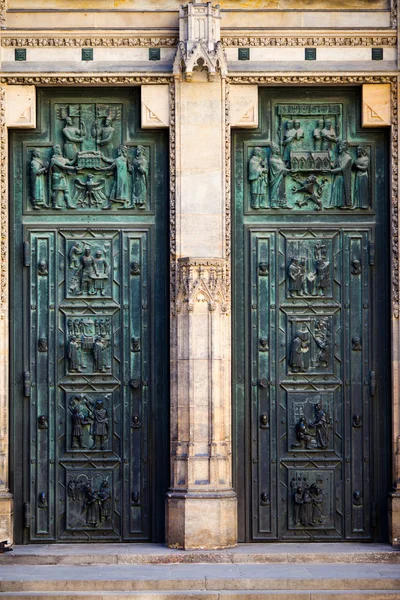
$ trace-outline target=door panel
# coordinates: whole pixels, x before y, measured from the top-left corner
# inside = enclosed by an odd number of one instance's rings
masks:
[[[69,98],[60,92],[40,94],[41,129],[36,133],[12,135],[14,174],[20,169],[27,174],[23,187],[13,186],[15,232],[12,251],[15,277],[13,312],[15,325],[12,334],[14,358],[14,482],[19,520],[16,534],[20,542],[67,541],[126,541],[163,539],[162,511],[166,482],[167,399],[168,365],[166,346],[167,314],[166,192],[167,186],[164,135],[139,132],[137,118],[138,93],[124,90],[112,99],[100,90],[97,104],[72,92]],[[46,142],[48,124],[61,148],[65,131],[59,121],[68,127],[67,115],[81,123],[79,131],[91,132],[82,143],[64,142],[62,160],[67,158],[74,171],[61,171],[61,185],[54,166],[54,138]],[[121,156],[113,146],[100,151],[93,148],[103,134],[98,129],[110,113],[116,123],[113,134],[118,143],[125,142],[127,162],[112,169],[106,183],[100,169]],[[51,160],[47,171],[35,176],[44,179],[42,188],[29,185],[35,151],[37,147]],[[139,147],[146,148],[146,188],[139,186],[137,171]],[[19,446],[17,434],[20,423],[25,433]],[[120,203],[117,196],[126,196]],[[21,332],[18,323],[25,323]]]
[[[381,177],[387,170],[384,135],[357,130],[356,92],[329,97],[319,90],[320,101],[310,104],[307,90],[299,91],[300,103],[283,90],[262,90],[260,102],[261,132],[234,134],[235,162],[235,317],[234,321],[236,394],[234,402],[237,467],[236,482],[243,519],[239,519],[240,541],[263,540],[379,539],[384,537],[389,460],[385,434],[388,430],[388,322],[387,318],[389,249],[387,243],[385,185]],[[352,211],[330,206],[335,193],[343,204],[347,193],[343,184],[339,194],[334,190],[347,167],[339,168],[339,142],[328,152],[314,152],[313,134],[321,116],[327,123],[329,115],[335,115],[335,132],[340,130],[349,142],[352,165],[348,175]],[[292,148],[285,157],[286,118],[297,114],[303,134],[301,150]],[[358,180],[358,147],[369,148],[368,185],[361,194]],[[298,202],[298,169],[302,170],[304,201]],[[287,170],[277,185],[276,169]],[[327,166],[317,166],[316,159],[327,160]],[[282,150],[272,141],[280,138]],[[380,177],[371,178],[379,169]]]

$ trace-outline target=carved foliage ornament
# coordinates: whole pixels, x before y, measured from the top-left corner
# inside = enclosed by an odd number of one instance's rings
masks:
[[[210,311],[214,311],[219,304],[222,312],[228,313],[230,303],[226,281],[225,260],[212,260],[178,259],[178,290],[176,306],[176,311],[180,312],[185,304],[188,311],[193,311],[196,303],[207,302]]]

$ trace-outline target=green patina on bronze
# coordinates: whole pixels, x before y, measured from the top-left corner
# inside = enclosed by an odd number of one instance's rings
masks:
[[[42,91],[38,92],[39,128],[32,132],[12,133],[11,196],[13,231],[11,246],[13,281],[12,295],[13,407],[13,490],[16,502],[16,537],[19,543],[43,541],[128,541],[163,540],[163,512],[168,450],[168,354],[166,340],[168,325],[167,265],[168,215],[167,137],[164,133],[140,131],[138,90],[109,90]]]
[[[233,134],[234,161],[233,189],[234,221],[234,341],[236,484],[239,498],[240,540],[386,540],[386,519],[389,488],[390,363],[389,358],[389,239],[388,146],[385,131],[361,130],[359,109],[361,102],[358,90],[300,89],[296,90],[260,89],[260,129]]]

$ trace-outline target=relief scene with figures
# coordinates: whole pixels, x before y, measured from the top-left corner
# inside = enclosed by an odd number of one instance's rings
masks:
[[[277,105],[275,124],[275,136],[261,145],[248,148],[249,159],[248,164],[249,205],[251,210],[282,209],[306,210],[351,209],[371,210],[370,157],[371,150],[368,144],[350,143],[344,137],[342,111],[341,105],[311,105]]]
[[[33,210],[55,210],[66,209],[89,210],[135,209],[144,211],[149,209],[150,178],[149,173],[150,148],[140,144],[136,145],[124,143],[122,131],[122,106],[118,104],[60,104],[55,106],[54,132],[56,144],[49,148],[33,148],[30,152],[29,168],[30,198],[29,208]]]

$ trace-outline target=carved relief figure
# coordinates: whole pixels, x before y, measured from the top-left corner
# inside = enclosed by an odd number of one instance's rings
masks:
[[[282,160],[280,151],[278,145],[272,142],[270,146],[271,150],[269,161],[270,191],[271,208],[292,208],[287,205],[285,189],[285,176],[291,171],[285,166],[285,162]]]
[[[46,260],[43,259],[39,261],[38,268],[38,275],[41,276],[47,276],[48,274],[48,265]]]
[[[323,504],[324,502],[324,493],[320,485],[321,479],[317,477],[317,481],[310,486],[306,477],[303,478],[299,477],[292,480],[291,485],[293,504],[293,526],[314,527],[324,522]]]
[[[68,347],[69,371],[74,372],[82,372],[81,366],[80,355],[80,345],[75,336],[71,336]]]
[[[111,202],[127,205],[129,201],[128,166],[127,147],[120,145],[117,151],[117,158],[111,160],[102,154],[102,160],[110,166],[106,167],[95,167],[96,170],[107,171],[115,171],[114,176],[114,180],[109,199],[109,203],[102,208],[112,208]]]
[[[93,275],[97,275],[97,269],[96,265],[95,260],[91,255],[91,251],[90,247],[86,247],[83,254],[79,259],[80,265],[76,273],[80,280],[79,292],[78,290],[75,295],[82,295],[83,293],[93,295],[96,293],[93,288]]]
[[[316,366],[321,366],[326,367],[328,363],[327,362],[327,353],[329,345],[328,332],[328,325],[326,319],[321,318],[316,321],[315,326],[315,332],[313,337],[317,347]]]
[[[352,261],[351,273],[354,275],[360,275],[362,272],[362,268],[360,260],[356,259]]]
[[[324,123],[323,119],[319,119],[317,123],[317,127],[318,128],[314,129],[313,135],[314,141],[314,150],[317,151],[321,151],[322,149],[322,131],[324,128]]]
[[[32,159],[30,163],[30,173],[31,195],[32,208],[37,209],[43,207],[47,208],[45,192],[46,182],[45,176],[48,171],[49,164],[41,159],[41,153],[39,149],[34,149],[32,153]]]
[[[311,426],[314,427],[316,432],[316,441],[317,447],[324,449],[329,447],[329,435],[328,426],[330,421],[322,407],[321,403],[317,403],[315,407],[315,418]]]
[[[297,442],[292,444],[292,448],[299,448],[310,449],[313,438],[312,434],[309,432],[306,417],[301,417],[299,421],[295,427],[295,434]]]
[[[104,446],[105,442],[108,437],[109,425],[109,421],[107,415],[107,410],[103,406],[103,401],[99,398],[94,405],[92,414],[93,418],[92,432],[92,436],[94,441],[92,449],[97,449],[97,442],[99,441],[101,450],[104,450]]]
[[[321,151],[328,151],[332,166],[335,161],[335,153],[337,141],[337,136],[335,130],[332,125],[332,121],[328,118],[325,122],[324,127],[321,131]]]
[[[149,169],[148,160],[146,154],[146,149],[142,146],[138,146],[135,157],[132,164],[133,181],[132,182],[132,202],[131,207],[136,206],[140,209],[144,210],[146,207],[147,198],[148,178]]]
[[[112,493],[107,479],[103,479],[98,490],[93,481],[94,477],[89,478],[85,475],[81,475],[77,478],[71,478],[68,482],[67,486],[68,492],[68,497],[72,503],[77,503],[80,505],[74,514],[84,515],[86,523],[89,527],[97,527],[103,523],[110,520],[112,512]]]
[[[74,242],[69,251],[68,257],[69,259],[69,268],[71,269],[75,268],[79,268],[79,258],[82,254],[83,253],[83,249],[79,242]]]
[[[75,162],[78,151],[77,144],[81,144],[84,140],[86,136],[86,130],[85,125],[82,121],[80,128],[75,127],[73,123],[72,118],[68,116],[65,120],[65,126],[63,130],[64,142],[64,151],[65,157],[69,160]]]
[[[351,181],[352,159],[348,151],[349,150],[349,146],[347,142],[341,142],[339,145],[339,154],[337,164],[337,166],[330,171],[334,176],[329,209],[330,208],[351,208],[352,204],[351,191]]]
[[[286,127],[284,131],[282,144],[284,149],[283,152],[283,159],[287,165],[290,161],[290,153],[293,148],[293,141],[295,140],[297,133],[294,127],[294,121],[289,119],[286,123]]]
[[[300,259],[297,257],[293,257],[290,264],[288,268],[288,283],[289,293],[291,297],[303,295],[303,276],[302,269],[300,265]]]
[[[251,197],[251,208],[256,209],[262,209],[269,208],[269,205],[267,197],[268,187],[268,167],[261,148],[257,147],[253,149],[253,154],[249,162],[249,167],[248,178],[250,183]]]
[[[308,372],[310,362],[309,357],[310,346],[309,333],[304,325],[302,325],[301,329],[297,331],[291,344],[289,364],[293,372]]]
[[[90,420],[87,419],[81,414],[79,405],[77,405],[73,408],[72,417],[72,425],[71,444],[71,448],[85,448],[83,441],[83,427],[90,424]]]
[[[362,350],[362,346],[361,339],[359,336],[356,336],[352,338],[352,350],[355,351],[360,351]]]
[[[304,131],[301,127],[301,124],[299,120],[295,120],[294,123],[294,127],[295,133],[296,131],[292,144],[292,148],[290,148],[294,151],[298,151],[302,149],[303,145],[304,135]]]
[[[354,191],[354,209],[368,209],[370,204],[369,197],[369,164],[370,160],[365,148],[359,146],[357,150],[357,157],[354,163],[354,168],[356,172]]]
[[[96,140],[96,144],[104,156],[108,158],[112,158],[114,152],[113,139],[115,130],[112,126],[112,121],[111,117],[104,117],[104,124],[99,129],[96,122],[94,124],[92,130],[92,135]]]
[[[102,337],[98,336],[95,340],[93,346],[94,366],[93,370],[99,372],[105,372],[107,371],[105,363],[104,350],[105,352],[105,341]]]
[[[58,144],[53,147],[53,155],[50,164],[52,200],[52,207],[55,209],[61,209],[60,203],[63,199],[68,208],[75,208],[70,202],[70,197],[68,183],[66,173],[77,173],[77,168],[72,165],[72,161],[62,156],[61,148]]]
[[[355,414],[353,417],[353,421],[352,426],[355,428],[361,428],[362,426],[362,419],[360,414]]]
[[[316,262],[315,283],[315,295],[326,296],[327,292],[330,287],[331,280],[330,279],[330,265],[329,261],[324,258],[319,258]]]
[[[109,265],[105,258],[102,256],[102,252],[99,248],[95,254],[94,264],[95,268],[94,269],[95,273],[91,274],[94,281],[94,287],[95,293],[100,292],[100,295],[104,296],[105,292],[104,287],[109,275]]]

